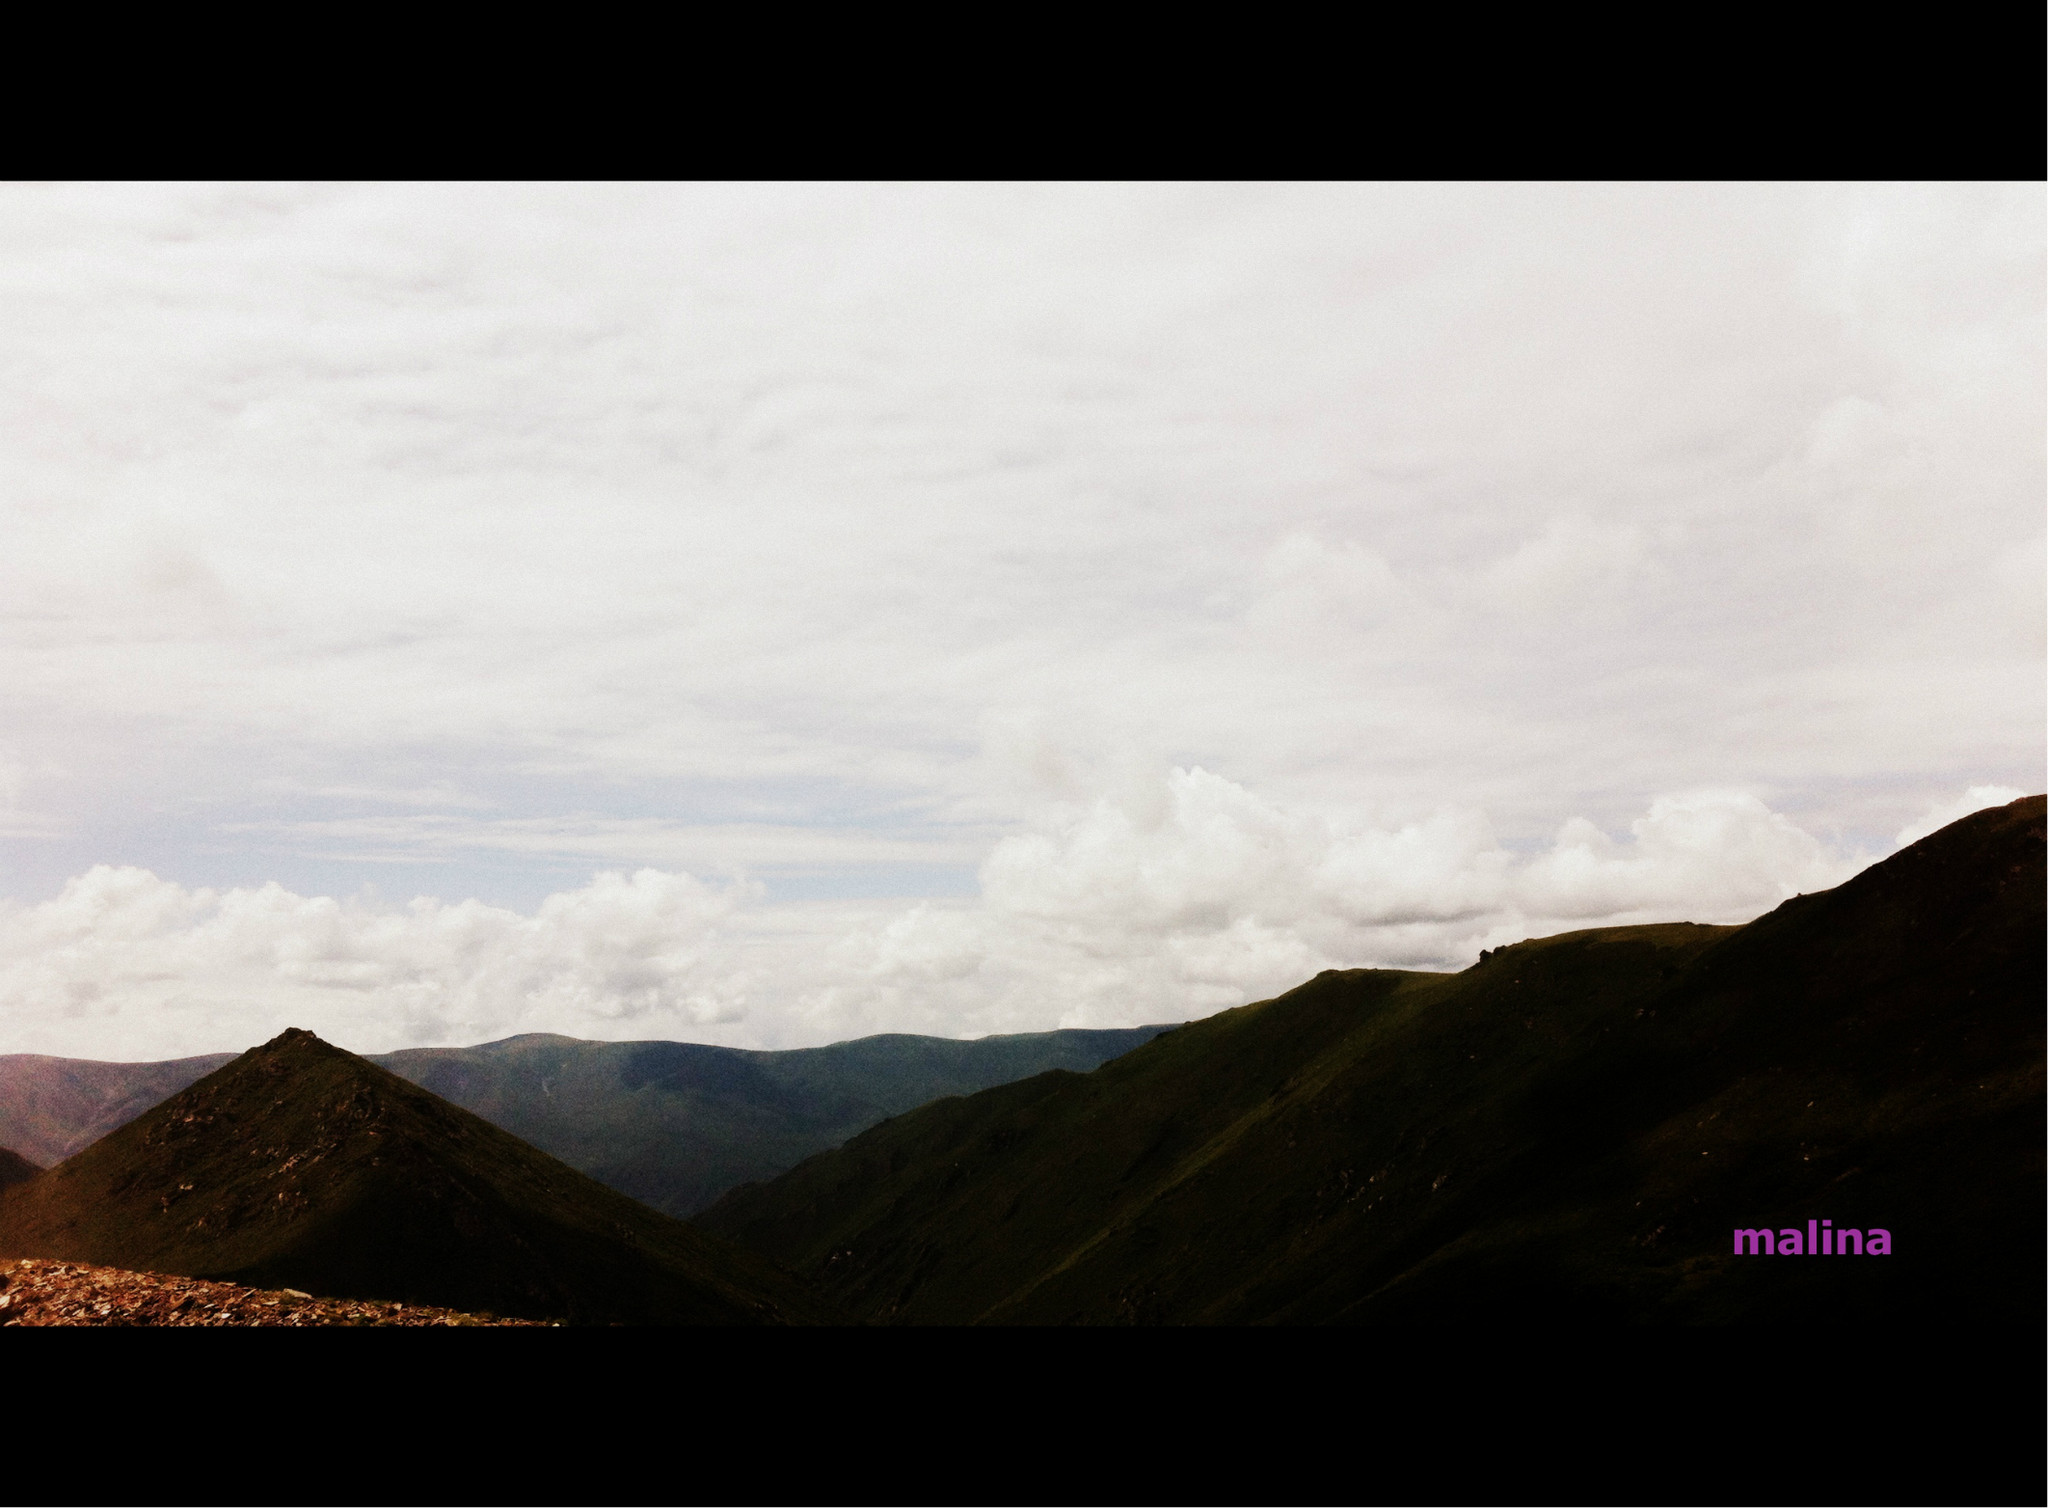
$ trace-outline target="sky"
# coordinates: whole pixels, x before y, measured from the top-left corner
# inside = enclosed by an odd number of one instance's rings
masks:
[[[1277,993],[1328,967],[1456,968],[1521,937],[1656,919],[1738,922],[1843,879],[1956,816],[2045,787],[2044,347],[2048,193],[2041,184],[18,185],[0,197],[0,1051],[136,1060],[240,1049],[296,1025],[362,1052],[545,1032],[781,1049],[894,1030],[955,1036],[1185,1020]]]

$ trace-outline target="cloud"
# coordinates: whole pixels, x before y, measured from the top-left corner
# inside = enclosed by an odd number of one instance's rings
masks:
[[[745,892],[713,889],[688,876],[651,871],[600,874],[582,889],[552,895],[528,916],[468,900],[452,905],[424,897],[404,907],[292,893],[273,883],[256,889],[190,890],[134,867],[95,866],[51,901],[0,913],[0,1012],[15,1048],[96,1057],[116,1042],[126,1057],[170,1056],[251,1045],[289,1024],[303,1025],[365,1050],[496,1037],[536,1029],[588,1035],[687,1036],[746,1013],[745,972],[714,950],[718,930]]]
[[[1798,893],[1827,889],[1847,879],[1868,860],[1833,855],[1817,840],[1754,796],[1740,791],[1708,791],[1656,799],[1647,815],[1630,824],[1634,842],[1624,849],[1583,819],[1565,824],[1550,852],[1532,861],[1521,876],[1517,896],[1529,914],[1545,917],[1615,917],[1684,911],[1686,919],[1715,922],[1746,919]]]
[[[1296,652],[1326,654],[1355,639],[1391,628],[1403,638],[1419,626],[1430,610],[1395,574],[1385,558],[1351,539],[1332,545],[1308,532],[1289,533],[1265,553],[1245,624],[1259,640]]]
[[[1899,831],[1895,840],[1899,847],[1905,847],[1976,811],[2004,805],[2021,798],[2028,793],[2017,788],[1995,785],[1971,786],[1961,797],[1932,803],[1918,820],[1908,824]]]
[[[1603,792],[1795,784],[1837,824],[1895,828],[1884,792],[1949,771],[1959,744],[2011,781],[2038,749],[2041,434],[2041,204],[2026,186],[500,185],[26,185],[7,191],[0,305],[19,362],[0,378],[1,693],[19,718],[21,758],[74,772],[38,792],[52,821],[92,811],[163,829],[150,771],[175,760],[177,870],[193,874],[260,782],[287,770],[307,789],[455,787],[517,818],[561,817],[598,784],[644,817],[742,781],[807,785],[802,821],[832,828],[858,807],[1015,823],[1025,814],[977,763],[983,720],[1022,712],[1338,807],[1369,758],[1372,788],[1425,807],[1484,798],[1517,841]],[[1936,719],[1893,719],[1928,681],[1970,688]],[[1865,778],[1812,772],[1813,748]],[[1766,699],[1779,733],[1753,736]]]
[[[1748,793],[1715,790],[1657,799],[1621,841],[1573,818],[1546,850],[1522,857],[1501,846],[1482,812],[1448,809],[1393,826],[1287,806],[1200,768],[1175,768],[1086,802],[1048,805],[1034,830],[1001,838],[983,860],[979,898],[960,902],[769,904],[760,886],[713,887],[689,875],[642,868],[549,896],[531,912],[422,898],[405,905],[295,894],[277,885],[221,891],[185,888],[134,867],[97,866],[45,903],[0,912],[0,1024],[13,1048],[76,1055],[164,1056],[245,1046],[295,1023],[362,1050],[487,1040],[529,1030],[614,1039],[666,1037],[768,1047],[807,1045],[887,1030],[962,1035],[1187,1019],[1279,992],[1330,966],[1463,967],[1485,946],[1581,927],[1652,920],[1744,921],[1797,892],[1840,883],[1867,860],[1830,849]]]
[[[2048,542],[2038,533],[2034,538],[2015,545],[1999,554],[1989,570],[1994,589],[1987,595],[2002,620],[1998,625],[2005,647],[2020,654],[2040,657],[2048,648]]]
[[[1582,818],[1566,823],[1548,850],[1522,858],[1500,845],[1483,813],[1451,809],[1390,828],[1284,807],[1202,769],[1175,769],[1149,787],[1051,813],[1036,832],[1003,838],[983,864],[980,905],[917,908],[867,926],[853,925],[835,946],[843,975],[812,1000],[813,1024],[868,1030],[950,1018],[983,1032],[1180,1019],[1278,992],[1328,966],[1460,967],[1483,947],[1586,926],[1659,920],[1746,921],[1797,893],[1838,885],[1869,861],[1869,855],[1837,853],[1747,792],[1705,791],[1658,799],[1619,843]]]
[[[138,185],[0,188],[0,527],[0,690],[14,791],[0,824],[8,892],[31,911],[103,863],[172,877],[191,894],[343,895],[393,874],[537,926],[538,900],[591,870],[803,879],[733,907],[704,954],[713,1030],[802,1038],[872,1020],[949,1031],[1230,1003],[1322,961],[1446,962],[1515,930],[1675,906],[1727,917],[1819,883],[1965,781],[2020,788],[2038,779],[2043,721],[2044,202],[2035,185]],[[359,1019],[390,1036],[527,1017],[483,1004]],[[104,1002],[130,998],[113,954],[61,977]],[[172,962],[219,1000],[254,998],[256,974]],[[982,898],[949,899],[980,862]]]
[[[1568,515],[1550,520],[1541,534],[1485,568],[1477,580],[1482,601],[1526,612],[1548,609],[1610,597],[1623,591],[1643,560],[1644,550],[1640,530],[1632,525],[1598,523],[1583,515]]]
[[[585,816],[498,819],[437,813],[429,814],[223,824],[223,832],[274,842],[314,847],[341,846],[360,860],[400,864],[427,862],[453,854],[502,853],[581,859],[598,858],[735,873],[796,872],[893,866],[973,864],[976,850],[956,833],[918,831],[908,836],[801,824],[678,822],[654,818],[604,818]],[[383,801],[428,804],[411,792],[381,795]],[[343,790],[342,795],[361,798],[379,793]]]

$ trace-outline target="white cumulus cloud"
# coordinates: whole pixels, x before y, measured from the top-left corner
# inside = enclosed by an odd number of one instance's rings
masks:
[[[1182,1019],[1280,991],[1329,966],[1463,967],[1485,946],[1582,927],[1658,920],[1747,921],[1795,894],[1835,886],[1867,863],[1869,855],[1838,853],[1745,791],[1706,791],[1659,798],[1619,841],[1580,818],[1567,823],[1547,851],[1522,857],[1502,846],[1482,812],[1449,809],[1395,826],[1286,807],[1203,769],[1176,768],[1151,784],[1046,812],[1034,831],[1002,839],[982,866],[979,904],[917,907],[871,925],[852,925],[836,946],[845,972],[811,996],[813,1026],[848,1032],[953,1018],[985,1032]]]
[[[1956,799],[1932,803],[1921,818],[1901,829],[1895,839],[1900,847],[1907,846],[1972,813],[1991,807],[2004,805],[2021,798],[2027,793],[2017,788],[1995,785],[1972,786]]]
[[[1540,930],[1665,915],[1739,920],[1939,820],[1963,784],[2039,789],[2044,677],[2044,198],[2036,184],[400,184],[16,184],[0,195],[0,699],[0,1051],[42,1045],[108,1056],[238,1046],[295,1019],[367,1048],[536,1028],[791,1045],[882,1028],[963,1033],[1199,1014],[1348,962],[1442,965]]]
[[[1551,851],[1531,862],[1519,877],[1517,897],[1529,914],[1548,918],[1601,917],[1684,911],[1686,919],[1705,921],[1744,920],[1797,893],[1830,888],[1852,875],[1862,864],[1830,853],[1819,841],[1752,795],[1733,791],[1712,791],[1656,799],[1649,813],[1631,824],[1633,843],[1620,846],[1583,819],[1566,824]]]
[[[275,883],[252,889],[187,889],[135,867],[95,866],[49,902],[0,912],[0,1015],[12,1048],[80,1056],[160,1057],[246,1046],[290,1025],[305,1026],[366,1050],[436,1042],[473,1041],[540,1029],[595,1036],[688,1036],[744,1013],[744,985],[733,958],[716,950],[716,931],[742,897],[681,875],[651,871],[600,874],[581,889],[549,896],[530,916],[468,900],[453,905],[422,897],[403,907],[291,893]]]
[[[1792,895],[1846,880],[1868,857],[1836,852],[1749,793],[1713,790],[1660,798],[1617,840],[1582,818],[1566,822],[1548,849],[1520,855],[1501,845],[1483,812],[1452,808],[1391,825],[1291,806],[1201,768],[1175,768],[1084,802],[1057,802],[987,853],[977,899],[773,905],[759,886],[714,887],[686,873],[608,871],[525,912],[421,897],[404,906],[292,893],[280,886],[192,890],[135,867],[95,866],[45,903],[0,911],[0,1027],[12,1048],[80,1056],[166,1056],[244,1046],[297,1023],[360,1050],[478,1041],[538,1030],[610,1039],[676,1038],[768,1047],[805,1045],[886,1030],[962,1035],[1188,1019],[1279,992],[1330,966],[1463,967],[1482,947],[1578,927],[1655,920],[1744,921]]]

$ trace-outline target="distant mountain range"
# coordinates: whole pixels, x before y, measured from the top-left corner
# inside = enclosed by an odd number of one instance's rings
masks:
[[[729,1192],[696,1223],[783,1263],[861,1319],[907,1324],[1815,1322],[2022,1320],[2038,1325],[2044,1313],[2044,798],[2037,796],[1963,819],[1828,892],[1798,897],[1739,929],[1681,924],[1600,929],[1519,943],[1456,975],[1333,970],[1280,997],[1195,1022],[1086,1074],[1051,1072],[900,1115],[766,1183]]]
[[[967,1094],[1055,1068],[1084,1072],[1149,1040],[1165,1026],[1115,1030],[1069,1030],[962,1041],[890,1033],[811,1049],[768,1052],[659,1041],[610,1043],[528,1034],[474,1047],[407,1050],[369,1058],[607,1184],[673,1216],[690,1216],[736,1185],[773,1176],[885,1119],[940,1097]],[[42,1166],[53,1166],[234,1059],[231,1053],[130,1065],[29,1055],[0,1056],[0,1145]]]
[[[53,1258],[121,1269],[187,1275],[258,1287],[582,1323],[755,1325],[832,1322],[838,1314],[771,1263],[704,1234],[592,1180],[463,1109],[304,1031],[289,1031],[239,1057],[47,1172],[0,1189],[0,1256]]]
[[[950,1042],[880,1037],[797,1054],[527,1037],[475,1048],[389,1055],[404,1076],[294,1030],[225,1063],[122,1065],[0,1059],[0,1140],[35,1153],[99,1133],[52,1168],[0,1153],[0,1254],[224,1280],[256,1287],[592,1324],[1813,1324],[2041,1322],[2048,1236],[2043,1120],[2047,799],[2037,796],[1965,818],[1826,893],[1797,897],[1743,928],[1673,924],[1590,930],[1503,947],[1457,975],[1332,970],[1282,996],[1179,1027]],[[686,1225],[452,1102],[459,1097],[676,1207],[728,1190]],[[731,1185],[859,1126],[867,1128],[769,1180]],[[167,1081],[204,1074],[143,1107]]]
[[[54,1165],[232,1060],[236,1054],[224,1053],[157,1062],[131,1063],[68,1059],[31,1054],[0,1056],[0,1144],[43,1166]]]

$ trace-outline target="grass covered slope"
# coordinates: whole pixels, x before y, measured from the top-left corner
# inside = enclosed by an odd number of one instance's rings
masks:
[[[799,1050],[753,1051],[675,1042],[599,1042],[532,1034],[476,1047],[408,1050],[378,1056],[373,1060],[624,1192],[677,1217],[695,1213],[741,1182],[769,1178],[889,1117],[942,1096],[969,1093],[1055,1068],[1088,1070],[1151,1039],[1163,1026],[1117,1030],[1067,1030],[964,1041],[894,1034]]]
[[[1360,971],[1326,974],[1285,996],[1184,1027],[1090,1075],[1050,1075],[906,1114],[768,1184],[734,1191],[698,1222],[787,1262],[864,1317],[904,1323],[1332,1322],[2040,1317],[2042,1240],[2043,799],[1968,817],[1828,894],[1798,898],[1745,928],[1637,927],[1571,934],[1510,947],[1456,976]],[[1738,1226],[1803,1227],[1809,1218],[1894,1232],[1891,1258],[1733,1258],[1729,1233]]]
[[[1600,1012],[1602,991],[1530,989],[1516,1033],[1496,1045],[1463,1010],[1448,1021],[1438,975],[1361,970],[1329,972],[1283,996],[1190,1024],[1089,1075],[1049,1075],[902,1116],[768,1185],[735,1191],[698,1222],[819,1277],[838,1299],[869,1318],[927,1323],[1117,1321],[1228,1322],[1252,1317],[1239,1290],[1349,1247],[1362,1217],[1377,1237],[1395,1236],[1444,1207],[1434,1196],[1408,1211],[1406,1193],[1418,1179],[1429,1195],[1447,1147],[1446,1093],[1511,1086]],[[1566,955],[1558,974],[1616,995],[1646,988],[1715,939],[1715,929],[1679,927],[1549,941]]]
[[[234,1054],[226,1053],[149,1063],[96,1062],[28,1054],[0,1055],[0,1144],[46,1166],[63,1160],[233,1059]]]
[[[772,1265],[648,1209],[380,1067],[294,1029],[248,1052],[56,1168],[0,1192],[0,1256],[43,1257],[312,1292],[589,1323],[744,1324],[828,1321],[834,1316]]]

